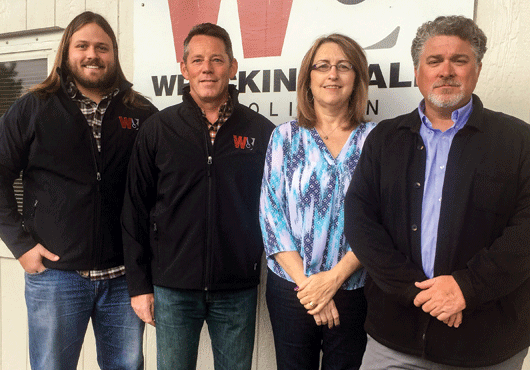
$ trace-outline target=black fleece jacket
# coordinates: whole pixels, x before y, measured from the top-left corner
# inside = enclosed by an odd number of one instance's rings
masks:
[[[39,243],[61,258],[58,262],[43,260],[45,267],[67,270],[105,269],[123,264],[123,252],[120,219],[128,160],[138,129],[147,117],[158,110],[146,100],[146,109],[126,107],[122,100],[125,91],[131,88],[131,83],[121,83],[119,94],[113,98],[105,113],[102,123],[102,147],[99,155],[92,131],[80,109],[67,95],[64,82],[62,88],[44,99],[30,93],[17,100],[0,120],[0,236],[16,259]],[[18,213],[12,184],[23,170],[24,199],[23,215]]]
[[[185,87],[182,103],[168,108],[152,116],[140,130],[131,158],[123,215],[125,262],[130,294],[133,296],[153,292],[153,285],[179,289],[208,290],[224,290],[249,288],[259,284],[260,264],[263,247],[258,215],[260,188],[267,145],[274,126],[269,120],[238,102],[236,88],[229,86],[234,108],[230,118],[220,127],[213,146],[200,110],[189,93],[189,87]]]

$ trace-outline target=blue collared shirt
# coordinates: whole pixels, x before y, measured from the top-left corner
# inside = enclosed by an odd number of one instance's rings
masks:
[[[451,118],[454,123],[449,129],[444,132],[438,129],[433,129],[432,124],[424,113],[424,101],[421,102],[418,109],[422,123],[420,130],[420,134],[423,140],[426,150],[426,163],[423,198],[422,205],[421,238],[422,266],[427,277],[433,278],[440,212],[442,197],[442,192],[447,161],[452,141],[457,132],[464,127],[473,110],[472,99],[465,106],[452,112]]]

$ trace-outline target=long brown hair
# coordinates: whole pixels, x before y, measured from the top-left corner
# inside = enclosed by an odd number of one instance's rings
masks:
[[[369,76],[367,60],[364,52],[359,44],[349,37],[341,34],[334,33],[328,36],[323,36],[316,40],[304,57],[301,64],[297,85],[297,116],[299,125],[308,128],[313,128],[316,123],[316,115],[313,102],[313,96],[310,88],[311,82],[311,73],[315,55],[322,44],[330,42],[338,45],[344,53],[348,61],[352,64],[355,74],[354,88],[350,97],[348,113],[351,128],[365,121],[364,115],[366,110],[368,95]]]
[[[114,51],[117,76],[117,83],[128,82],[119,63],[118,52],[118,45],[116,36],[110,25],[104,17],[96,13],[86,11],[75,17],[66,28],[59,45],[52,70],[48,77],[42,82],[31,88],[30,92],[44,98],[58,91],[61,87],[61,78],[58,72],[59,67],[63,71],[68,71],[67,62],[70,42],[73,34],[85,25],[93,23],[97,24],[110,38],[112,42]],[[123,103],[133,107],[142,108],[148,105],[145,99],[142,95],[132,89],[128,89],[123,96]]]

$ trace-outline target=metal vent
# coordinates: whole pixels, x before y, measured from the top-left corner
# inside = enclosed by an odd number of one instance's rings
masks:
[[[18,211],[22,214],[23,204],[23,191],[22,178],[22,174],[20,177],[16,179],[13,186],[17,203],[18,207]]]

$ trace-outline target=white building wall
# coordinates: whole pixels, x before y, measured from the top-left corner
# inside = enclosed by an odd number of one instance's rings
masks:
[[[476,11],[476,20],[478,24],[488,37],[488,49],[483,60],[483,65],[480,78],[475,92],[481,97],[485,106],[493,110],[498,110],[517,117],[529,123],[530,119],[530,95],[528,91],[530,84],[530,23],[527,19],[530,15],[530,2],[526,0],[476,0],[477,4]]]
[[[530,22],[530,3],[526,0],[476,0],[476,20],[488,37],[488,51],[483,61],[482,75],[476,90],[487,107],[513,115],[530,122],[530,96],[527,92],[530,81]],[[13,37],[26,37],[33,35],[32,30],[58,27],[64,28],[74,16],[85,10],[92,10],[105,16],[117,34],[120,47],[120,58],[125,74],[130,78],[133,73],[133,0],[0,0],[0,58],[7,53],[14,53],[13,48],[25,49],[23,43],[13,45]],[[0,370],[29,370],[26,312],[23,293],[24,279],[22,269],[0,241]],[[262,284],[260,291],[253,370],[275,369],[273,342]],[[83,370],[97,369],[93,332],[89,329],[78,369]],[[150,327],[146,330],[144,350],[146,358],[146,369],[156,369],[156,354],[155,331]],[[198,369],[213,369],[213,359],[205,330],[200,344]],[[530,370],[530,362],[528,358],[523,369]],[[35,35],[33,41],[38,41],[39,36]],[[52,46],[48,52],[55,52]]]

